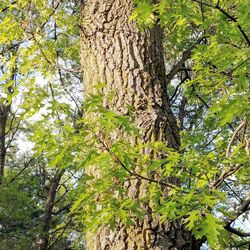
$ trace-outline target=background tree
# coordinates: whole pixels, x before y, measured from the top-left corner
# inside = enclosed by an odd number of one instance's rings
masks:
[[[0,176],[5,178],[1,187],[0,218],[0,236],[2,244],[1,249],[62,249],[75,245],[76,250],[83,246],[82,238],[68,211],[73,200],[72,191],[77,179],[74,168],[65,172],[65,170],[71,163],[63,162],[67,165],[58,165],[55,160],[60,161],[60,157],[55,139],[57,137],[67,139],[58,134],[65,133],[64,126],[72,126],[78,114],[81,96],[81,89],[79,90],[78,71],[62,70],[58,63],[64,64],[65,68],[66,61],[75,56],[73,48],[66,58],[60,45],[67,43],[67,39],[61,37],[63,33],[54,20],[58,6],[53,0],[48,6],[45,2],[38,6],[28,1],[20,2],[16,1],[12,3],[1,1],[1,23],[0,28],[3,35],[1,39],[1,115],[1,145],[4,150],[1,156],[2,161],[1,169],[5,169],[5,173]],[[55,149],[47,153],[43,146],[45,142]],[[65,10],[69,15],[74,7],[70,8]],[[46,34],[45,39],[41,41],[40,34]],[[51,51],[56,57],[50,61]],[[53,42],[59,45],[48,48]],[[71,67],[75,64],[71,59]],[[62,25],[62,21],[58,20],[59,25]],[[53,79],[47,80],[53,74]],[[44,9],[43,15],[39,12]],[[69,43],[75,43],[72,39]]]

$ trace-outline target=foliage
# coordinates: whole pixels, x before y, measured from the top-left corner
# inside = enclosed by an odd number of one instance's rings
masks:
[[[140,131],[133,123],[133,113],[123,116],[103,107],[102,83],[93,95],[86,96],[81,107],[81,76],[79,58],[79,5],[74,1],[17,1],[11,2],[1,0],[0,5],[0,58],[1,62],[0,87],[0,105],[12,102],[17,110],[12,126],[18,128],[20,134],[13,134],[18,140],[10,140],[11,145],[18,147],[18,142],[23,135],[33,146],[27,157],[35,160],[27,169],[20,170],[21,162],[25,162],[21,156],[10,148],[8,152],[16,156],[7,158],[8,164],[4,182],[1,187],[0,210],[0,236],[4,249],[25,249],[28,245],[32,249],[41,231],[42,219],[49,183],[58,171],[64,171],[56,196],[58,203],[53,209],[54,213],[70,204],[70,211],[64,210],[61,216],[52,218],[50,242],[56,242],[54,249],[70,245],[78,249],[84,244],[81,234],[86,229],[95,231],[102,225],[114,226],[119,221],[130,227],[147,212],[141,204],[151,204],[155,211],[153,216],[159,216],[161,221],[181,219],[186,228],[193,232],[195,238],[206,239],[211,249],[223,249],[227,247],[240,245],[243,241],[241,235],[245,228],[233,228],[238,232],[233,234],[231,223],[247,220],[249,207],[244,211],[240,209],[243,202],[249,200],[249,143],[248,139],[249,113],[249,20],[249,0],[227,1],[209,1],[205,2],[192,0],[162,0],[158,1],[136,0],[131,19],[136,19],[141,30],[150,28],[157,24],[164,30],[166,59],[169,72],[188,54],[177,73],[168,86],[172,109],[180,125],[182,145],[178,151],[168,148],[160,142],[135,144],[133,138],[140,138]],[[127,187],[134,177],[149,184],[147,195],[140,199],[129,199]],[[164,180],[176,176],[182,184],[179,186],[169,185]],[[141,154],[145,147],[151,154]],[[164,194],[164,188],[168,188],[168,198]],[[74,240],[70,241],[70,235],[74,235]],[[12,238],[18,238],[15,244]]]

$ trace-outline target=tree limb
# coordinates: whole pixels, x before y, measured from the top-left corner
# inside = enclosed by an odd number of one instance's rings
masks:
[[[170,71],[167,75],[166,78],[166,84],[169,84],[174,77],[180,70],[182,68],[184,63],[190,58],[192,50],[206,38],[206,36],[202,36],[189,48],[185,51],[183,53],[181,58],[177,63]]]
[[[241,129],[246,123],[245,121],[241,122],[240,124],[235,130],[231,138],[226,151],[226,156],[227,158],[230,157],[230,153],[232,145],[233,142],[238,133]]]
[[[242,165],[238,165],[230,167],[225,171],[223,171],[219,178],[215,181],[213,183],[210,187],[211,190],[218,188],[225,180],[228,177],[234,174]]]
[[[227,231],[232,233],[241,237],[250,237],[250,232],[243,232],[239,230],[227,225],[227,226],[224,227]]]
[[[248,211],[250,203],[250,198],[249,198],[245,200],[241,203],[233,214],[233,217],[232,218],[228,218],[224,221],[226,224],[226,226],[230,226],[237,218],[247,211]]]
[[[219,10],[219,11],[223,14],[230,20],[236,23],[238,23],[238,22],[237,18],[231,15],[223,9],[220,7],[219,2],[219,0],[215,6],[211,4],[204,2],[203,2],[199,0],[190,0],[192,1],[208,7]],[[248,45],[249,47],[250,45],[250,40],[246,33],[241,26],[242,25],[237,24],[237,26],[239,30],[243,36],[246,41]]]

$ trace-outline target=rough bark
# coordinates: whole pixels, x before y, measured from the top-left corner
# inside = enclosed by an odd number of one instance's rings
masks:
[[[130,0],[90,0],[82,2],[81,49],[81,62],[84,74],[84,91],[87,95],[92,92],[95,86],[100,83],[105,83],[104,94],[112,91],[116,94],[113,101],[105,101],[104,105],[108,108],[122,114],[128,114],[128,106],[132,107],[136,115],[135,122],[143,132],[142,138],[144,142],[160,140],[176,150],[180,146],[179,130],[171,110],[167,93],[167,82],[164,61],[162,39],[162,29],[156,25],[151,30],[140,31],[135,21],[128,21],[133,7]],[[112,231],[105,227],[101,228],[96,235],[87,235],[87,250],[94,250],[155,249],[159,250],[168,249],[197,249],[191,233],[186,231],[179,221],[161,223],[152,213],[149,204],[144,204],[147,214],[142,221],[138,221],[134,227],[129,229],[119,224],[116,229]],[[129,183],[128,188],[130,197],[134,199],[143,197],[147,195],[148,182],[138,179]]]

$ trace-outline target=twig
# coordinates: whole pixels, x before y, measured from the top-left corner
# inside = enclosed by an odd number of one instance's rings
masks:
[[[38,32],[40,32],[42,30],[49,20],[54,14],[58,8],[59,6],[62,2],[62,0],[58,1],[58,2],[56,6],[55,5],[53,11],[51,12],[46,20],[41,26]]]
[[[237,247],[237,249],[240,247],[242,247],[246,245],[249,245],[250,247],[250,240],[248,241],[244,241],[234,245],[231,246],[236,247]]]
[[[176,95],[178,91],[178,90],[183,83],[190,78],[186,77],[177,85],[177,87],[176,87],[174,92],[170,99],[170,102],[172,102]]]
[[[62,231],[52,244],[48,247],[48,250],[52,249],[52,248],[57,242],[64,233],[65,232],[67,228],[70,224],[72,221],[72,219],[70,219],[64,227],[60,229],[64,229]]]

